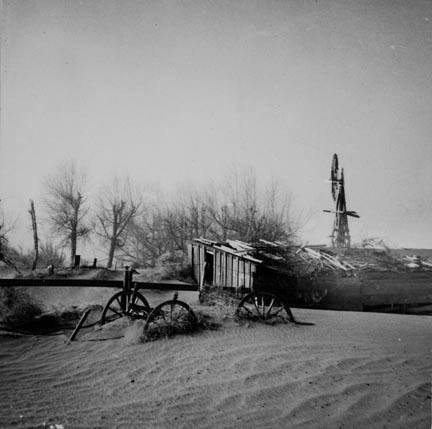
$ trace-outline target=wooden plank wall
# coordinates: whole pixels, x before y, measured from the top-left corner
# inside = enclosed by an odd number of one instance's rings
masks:
[[[199,277],[199,281],[200,283],[201,279],[204,274],[205,253],[205,246],[200,246],[199,249],[200,270]]]
[[[192,269],[193,275],[195,282],[199,283],[199,265],[197,259],[197,248],[198,246],[194,244],[192,244],[191,247],[190,252],[191,250],[191,259]]]
[[[256,271],[256,264],[241,257],[214,248],[213,271],[213,285],[223,287],[242,288],[246,288],[250,289],[253,285],[254,274]],[[195,281],[199,283],[203,273],[205,258],[206,246],[194,242],[191,247],[191,259]]]
[[[227,265],[226,269],[227,275],[226,286],[229,287],[233,287],[233,256],[227,253],[226,255],[227,261]]]

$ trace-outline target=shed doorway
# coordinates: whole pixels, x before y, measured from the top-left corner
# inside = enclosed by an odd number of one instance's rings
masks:
[[[213,285],[213,281],[214,263],[214,254],[206,250],[205,254],[205,258],[204,263],[205,261],[204,278],[204,283],[208,285]]]

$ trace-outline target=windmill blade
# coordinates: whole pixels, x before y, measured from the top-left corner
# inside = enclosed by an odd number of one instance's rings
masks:
[[[330,210],[324,209],[323,212],[337,214],[335,213],[341,214],[348,213],[347,211],[335,210]]]
[[[360,218],[359,214],[357,212],[353,211],[334,210],[328,210],[324,209],[323,212],[337,214],[345,214],[348,216],[354,217],[356,218]]]
[[[336,201],[336,197],[338,185],[338,159],[337,154],[334,154],[333,157],[331,169],[330,180],[332,183],[331,187],[333,200]]]
[[[332,171],[337,171],[338,169],[338,157],[336,153],[333,155],[332,164]]]

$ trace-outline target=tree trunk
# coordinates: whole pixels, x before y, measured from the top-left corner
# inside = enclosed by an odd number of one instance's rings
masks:
[[[112,266],[114,255],[116,245],[116,241],[113,237],[110,241],[110,245],[108,257],[107,268],[112,268]]]
[[[119,221],[118,223],[119,214],[116,207],[114,205],[113,210],[113,211],[112,234],[110,240],[110,245],[108,257],[107,268],[111,268],[115,251],[117,246],[117,237],[118,233]]]
[[[71,249],[71,263],[70,261],[71,267],[74,267],[75,263],[75,258],[77,246],[77,233],[76,228],[73,228],[70,235]]]
[[[39,253],[39,249],[38,245],[39,241],[37,230],[37,226],[35,209],[33,200],[30,200],[30,208],[29,212],[31,217],[32,223],[33,236],[34,244],[34,258],[32,266],[32,270],[35,270],[37,266],[38,259]]]
[[[71,231],[70,235],[71,245],[71,267],[75,267],[75,257],[77,248],[78,228],[79,209],[81,204],[81,197],[79,193],[78,194],[77,202],[76,200],[73,208],[74,208],[73,218],[71,224]]]

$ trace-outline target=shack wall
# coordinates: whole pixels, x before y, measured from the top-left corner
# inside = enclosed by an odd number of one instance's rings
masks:
[[[398,272],[365,270],[354,276],[347,276],[343,273],[336,271],[320,274],[313,282],[309,279],[299,279],[297,305],[301,307],[309,307],[340,310],[371,310],[375,308],[380,311],[399,305],[411,306],[432,304],[432,272]]]
[[[205,259],[205,253],[211,251],[213,255],[213,277],[212,286],[235,288],[235,289],[244,288],[250,289],[253,287],[254,279],[257,268],[255,263],[241,256],[234,255],[214,247],[199,243],[192,243],[189,248],[189,259],[192,266],[192,270],[194,281],[200,284],[203,279]]]

